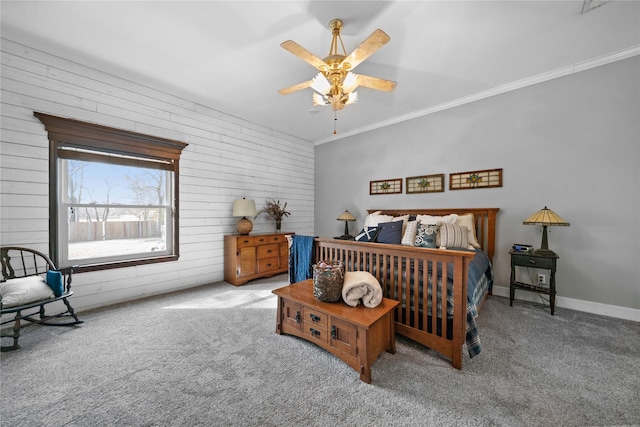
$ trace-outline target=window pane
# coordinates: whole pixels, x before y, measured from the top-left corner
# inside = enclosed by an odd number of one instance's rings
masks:
[[[66,203],[85,203],[156,205],[163,205],[169,200],[168,193],[167,179],[171,174],[164,170],[141,167],[125,166],[114,164],[62,159],[62,170],[66,170],[66,191],[62,194],[67,197]]]
[[[59,213],[61,236],[59,250],[66,264],[85,264],[172,254],[171,230],[172,172],[153,168],[128,166],[78,160],[60,159],[60,179],[62,200]]]

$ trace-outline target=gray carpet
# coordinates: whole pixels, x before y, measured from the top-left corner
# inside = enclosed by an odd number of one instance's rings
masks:
[[[286,285],[286,274],[236,287],[222,283],[79,314],[86,323],[73,329],[31,326],[24,329],[19,351],[1,354],[1,426],[329,426],[486,425],[527,426],[640,425],[640,324],[558,308],[553,318],[544,307],[521,301],[510,307],[507,298],[491,297],[486,301],[478,321],[484,351],[472,360],[465,354],[462,372],[426,348],[399,336],[395,356],[384,352],[372,367],[372,385],[361,382],[357,373],[331,354],[299,338],[275,334],[276,299],[270,290]]]

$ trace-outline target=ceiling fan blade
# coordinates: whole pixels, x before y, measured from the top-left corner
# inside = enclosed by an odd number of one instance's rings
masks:
[[[370,56],[376,51],[390,41],[390,38],[383,30],[377,29],[366,39],[350,54],[342,61],[343,64],[348,62],[351,66],[350,69],[352,70]]]
[[[304,82],[285,88],[281,89],[278,91],[281,95],[285,95],[301,90],[311,87],[311,84],[314,82],[311,80]]]
[[[281,47],[295,55],[311,65],[317,69],[320,69],[321,66],[327,66],[327,64],[321,59],[301,46],[295,42],[291,40],[284,41],[286,42],[281,43]]]
[[[392,81],[369,76],[357,74],[357,81],[359,86],[387,92],[393,91],[397,84],[396,82]]]

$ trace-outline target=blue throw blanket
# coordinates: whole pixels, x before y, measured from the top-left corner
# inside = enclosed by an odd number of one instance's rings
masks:
[[[312,274],[312,265],[314,241],[314,237],[312,236],[292,235],[292,244],[289,253],[289,275],[290,283],[296,283],[313,277]]]

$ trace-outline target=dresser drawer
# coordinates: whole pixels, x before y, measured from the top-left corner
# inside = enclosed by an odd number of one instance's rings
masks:
[[[274,258],[269,258],[259,259],[258,262],[258,271],[259,273],[263,273],[271,271],[276,270],[279,268],[279,258],[277,257],[272,257]]]
[[[513,254],[512,258],[515,265],[524,266],[543,269],[552,269],[556,258],[548,258],[536,257],[524,255]]]
[[[258,259],[277,257],[279,256],[279,249],[277,244],[269,244],[267,245],[262,245],[257,247],[257,255]]]
[[[303,331],[304,335],[309,336],[311,341],[317,341],[326,345],[329,341],[329,335],[326,329],[321,328],[316,324],[305,319],[303,327]]]
[[[272,235],[270,236],[269,237],[269,242],[272,243],[287,243],[287,240],[286,235]]]
[[[238,248],[241,248],[250,246],[254,246],[254,237],[244,236],[240,237],[237,237],[237,239],[236,244]]]
[[[312,308],[305,306],[304,305],[302,309],[303,317],[304,321],[317,325],[317,327],[326,330],[328,326],[328,317],[325,313],[317,311]]]
[[[270,237],[272,236],[264,235],[266,236],[255,236],[254,239],[255,245],[263,245],[271,243],[270,241]]]

